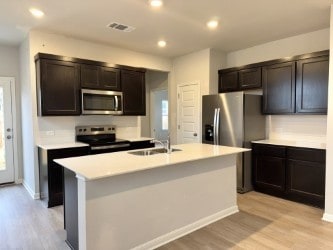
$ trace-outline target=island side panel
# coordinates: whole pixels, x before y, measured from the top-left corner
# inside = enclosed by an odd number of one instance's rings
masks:
[[[148,170],[85,182],[78,179],[79,193],[78,197],[79,207],[79,235],[80,249],[130,249],[136,247],[140,249],[154,248],[238,211],[236,199],[236,155],[223,156],[200,160]]]

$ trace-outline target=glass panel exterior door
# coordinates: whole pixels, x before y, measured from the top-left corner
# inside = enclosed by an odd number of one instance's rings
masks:
[[[5,183],[14,182],[14,173],[13,144],[12,135],[13,137],[12,130],[12,103],[11,82],[10,78],[0,77],[0,184]]]

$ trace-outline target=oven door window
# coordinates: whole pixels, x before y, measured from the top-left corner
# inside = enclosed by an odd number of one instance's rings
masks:
[[[113,111],[117,111],[121,110],[121,108],[120,104],[122,100],[121,101],[121,96],[117,95],[105,95],[91,94],[85,93],[83,96],[83,104],[84,110],[90,111],[89,110]]]

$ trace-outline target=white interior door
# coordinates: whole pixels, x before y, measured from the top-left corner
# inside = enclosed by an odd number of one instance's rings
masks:
[[[152,137],[157,139],[158,140],[167,140],[168,134],[168,91],[166,90],[156,90],[151,93],[151,126],[152,130],[151,133]]]
[[[200,142],[200,128],[199,124],[200,120],[200,115],[199,110],[200,106],[200,86],[198,82],[193,84],[179,85],[178,88],[178,111],[177,118],[178,122],[177,137],[177,141],[179,144],[186,143]]]
[[[13,135],[12,131],[13,125],[12,127],[13,122],[12,111],[12,83],[11,78],[0,77],[0,184],[5,183],[14,182],[14,169],[13,146],[13,138],[12,140]]]

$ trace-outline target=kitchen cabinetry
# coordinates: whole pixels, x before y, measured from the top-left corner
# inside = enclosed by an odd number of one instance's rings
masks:
[[[80,86],[79,82],[80,76],[80,69],[79,64],[71,62],[45,59],[39,59],[36,61],[37,77],[38,115],[80,115],[80,97],[79,99]]]
[[[219,73],[219,93],[244,90],[251,89],[261,88],[261,67],[255,67],[251,68],[246,68],[238,70],[233,71],[227,70],[220,70]]]
[[[51,207],[63,204],[63,167],[55,163],[53,160],[56,159],[71,157],[86,155],[89,153],[89,146],[85,147],[64,148],[54,149],[47,149],[40,147],[38,148],[39,164],[39,175],[41,200],[45,203],[47,207]]]
[[[257,191],[273,195],[295,201],[320,207],[324,207],[325,193],[325,150],[284,146],[280,146],[261,144],[252,144],[253,151],[252,153],[253,161],[253,179],[254,189]]]
[[[286,114],[295,112],[295,76],[296,62],[287,62],[285,63],[280,63],[267,66],[264,66],[262,70],[263,90],[263,113],[268,114]]]
[[[153,147],[156,145],[151,141],[153,140],[144,140],[142,141],[132,141],[131,144],[131,149],[140,149]]]
[[[327,114],[328,82],[329,60],[328,51],[323,51],[304,55],[291,58],[288,62],[284,62],[270,65],[263,67],[263,113],[268,114]]]
[[[286,148],[284,147],[263,145],[258,145],[254,144],[253,147],[253,166],[254,180],[254,184],[259,190],[263,189],[269,191],[270,194],[281,196],[285,191],[285,175],[286,171],[285,166],[285,152]]]
[[[297,75],[296,90],[297,94],[296,97],[296,113],[320,113],[325,114],[327,113],[328,91],[328,83],[329,61],[329,56],[321,56],[323,57],[318,57],[301,60],[297,61]]]
[[[35,56],[37,79],[38,107],[38,114],[43,116],[52,115],[81,115],[81,97],[80,92],[81,88],[118,91],[123,91],[123,101],[124,115],[145,115],[146,103],[145,94],[145,69],[141,68],[137,68],[120,65],[107,64],[107,63],[88,60],[47,54],[39,53]]]
[[[233,71],[229,72],[224,72],[219,73],[219,93],[227,92],[232,91],[236,91],[239,89],[238,78],[238,71]]]
[[[125,70],[121,70],[121,79],[123,95],[123,115],[145,115],[146,113],[145,85],[145,72],[137,71]]]
[[[91,65],[81,64],[81,87],[84,88],[119,91],[121,90],[120,77],[120,70],[116,68]]]
[[[251,64],[243,66],[219,70],[219,92],[225,92],[246,90],[259,88],[263,88],[263,114],[327,114],[328,86],[329,58],[329,51],[327,50],[302,55]]]

